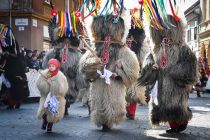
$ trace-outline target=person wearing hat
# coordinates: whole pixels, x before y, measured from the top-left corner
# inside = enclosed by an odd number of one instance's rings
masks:
[[[91,120],[99,127],[104,131],[108,131],[116,124],[118,124],[123,121],[126,113],[126,102],[125,98],[126,94],[126,89],[132,85],[137,79],[140,71],[138,60],[134,52],[129,49],[125,43],[128,32],[128,27],[130,23],[125,20],[120,16],[117,23],[114,23],[114,16],[110,15],[104,16],[102,15],[94,17],[92,22],[88,28],[91,40],[94,42],[93,48],[93,52],[88,50],[82,57],[80,63],[80,70],[91,83],[90,86],[91,116]],[[124,17],[130,17],[125,15]]]
[[[2,66],[3,66],[2,69],[4,70],[4,74],[5,78],[9,81],[10,84],[7,84],[6,88],[7,94],[7,102],[8,106],[7,109],[19,109],[21,105],[23,100],[27,98],[29,95],[29,91],[27,78],[25,72],[25,68],[23,62],[23,61],[21,58],[19,50],[19,46],[18,42],[14,39],[12,42],[12,44],[6,47],[3,47],[2,49],[4,53],[1,58],[1,61],[4,62]]]
[[[149,51],[148,48],[149,48],[144,41],[146,37],[144,29],[132,25],[131,29],[129,31],[128,37],[128,41],[132,41],[128,45],[130,48],[136,55],[138,59],[140,68],[139,74],[140,74],[142,65],[144,58]],[[136,111],[137,107],[137,103],[144,104],[146,104],[145,99],[146,101],[145,92],[145,87],[141,86],[138,85],[137,82],[135,82],[129,87],[126,93],[126,99],[127,103],[126,110],[127,110],[126,117],[131,120],[134,120],[135,118]]]
[[[40,92],[41,97],[40,100],[38,112],[37,114],[39,119],[43,119],[43,123],[41,129],[45,130],[47,127],[47,132],[52,132],[52,128],[53,124],[58,122],[63,118],[65,110],[65,105],[66,101],[65,96],[68,90],[68,84],[66,76],[60,71],[60,64],[58,60],[56,59],[50,59],[48,63],[48,68],[40,72],[40,75],[37,81],[37,86]]]
[[[154,85],[151,91],[151,96],[149,108],[149,117],[150,121],[153,126],[158,126],[162,123],[168,122],[170,128],[165,133],[179,133],[183,131],[187,128],[188,122],[192,117],[192,112],[189,107],[188,100],[189,96],[188,95],[191,91],[192,87],[197,81],[197,60],[195,55],[189,47],[185,44],[184,37],[184,28],[183,24],[181,20],[176,20],[172,15],[168,15],[168,20],[172,28],[165,28],[162,30],[158,30],[152,27],[150,29],[152,41],[154,42],[154,47],[152,51],[147,56],[144,62],[143,67],[139,81],[139,85]]]

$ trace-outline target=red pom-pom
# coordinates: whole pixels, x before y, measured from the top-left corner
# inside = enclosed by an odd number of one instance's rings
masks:
[[[133,13],[138,12],[139,9],[136,7],[134,7],[133,11],[135,12]]]
[[[59,15],[58,14],[58,10],[52,10],[50,14],[53,16]]]
[[[144,1],[143,0],[139,0],[138,3],[141,5],[143,5]]]
[[[75,16],[79,18],[80,16],[81,18],[81,12],[77,11],[76,13],[75,11]]]

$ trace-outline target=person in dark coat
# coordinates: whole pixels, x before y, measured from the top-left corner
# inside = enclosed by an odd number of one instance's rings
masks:
[[[25,74],[24,62],[23,61],[21,58],[20,52],[19,51],[19,47],[17,41],[13,41],[11,46],[5,47],[3,49],[4,55],[3,59],[5,59],[5,64],[4,68],[5,72],[5,76],[9,81],[11,85],[11,88],[8,90],[10,91],[8,95],[8,108],[6,109],[10,109],[19,108],[23,99],[27,98],[29,95],[29,90],[28,85],[27,78]]]
[[[38,60],[37,59],[37,55],[36,54],[32,54],[32,61],[31,62],[34,70],[35,69],[38,71],[40,68],[40,64]]]
[[[27,67],[31,69],[33,69],[33,65],[32,60],[33,51],[31,50],[27,50],[26,53],[26,59],[25,57],[26,67]]]
[[[199,71],[199,81],[195,86],[195,91],[197,91],[197,97],[201,97],[200,93],[201,95],[201,92],[205,92],[204,87],[205,89],[208,79],[207,75],[206,77],[205,69],[204,68],[200,68]]]

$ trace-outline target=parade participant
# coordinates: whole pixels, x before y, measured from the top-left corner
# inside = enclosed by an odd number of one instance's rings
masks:
[[[131,41],[130,48],[137,56],[139,62],[140,70],[145,56],[148,52],[148,47],[144,41],[146,36],[145,33],[144,29],[141,29],[135,26],[132,26],[130,30],[129,29],[128,41]],[[126,117],[131,120],[135,119],[135,115],[137,106],[137,102],[142,104],[146,104],[145,101],[145,87],[139,86],[136,81],[128,89],[126,93],[126,97],[127,105],[126,109],[127,111]],[[141,73],[141,70],[140,71]]]
[[[66,30],[62,32],[64,34],[60,35],[62,26],[59,23],[60,20],[65,20],[66,23],[71,22],[67,20],[68,16],[64,18],[58,14],[59,15],[53,17],[49,24],[48,29],[49,27],[49,34],[51,39],[51,43],[53,47],[53,49],[49,50],[44,57],[42,67],[46,68],[49,59],[54,58],[58,59],[61,65],[61,71],[63,72],[67,79],[69,85],[69,89],[66,95],[66,104],[65,115],[68,115],[68,109],[70,106],[70,104],[74,103],[77,98],[78,93],[79,89],[83,88],[84,82],[85,82],[83,77],[79,72],[78,67],[79,61],[82,55],[78,49],[79,45],[80,45],[80,41],[76,35],[73,30],[69,30],[70,28],[71,27],[67,28],[66,26]],[[65,15],[69,14],[63,11],[59,11]],[[77,27],[78,30],[81,28]],[[77,32],[80,33],[79,31]]]
[[[169,15],[168,18],[170,24],[172,25],[170,29],[157,30],[157,29],[151,27],[151,33],[152,39],[154,43],[154,48],[152,52],[148,55],[144,63],[141,75],[139,82],[142,85],[154,85],[151,92],[150,107],[150,120],[153,126],[158,126],[162,122],[169,122],[170,129],[166,130],[167,133],[178,133],[185,130],[187,127],[188,122],[192,117],[192,113],[188,105],[188,93],[190,92],[193,85],[197,80],[196,76],[197,72],[197,61],[195,55],[185,43],[184,40],[184,29],[182,21],[176,21],[173,17]]]
[[[198,77],[198,81],[195,86],[195,90],[197,93],[197,97],[201,97],[201,94],[200,96],[201,92],[204,93],[206,88],[205,89],[208,79],[208,78],[205,72],[204,68],[200,67],[202,68],[199,68]]]
[[[111,129],[113,125],[121,122],[126,113],[126,103],[125,99],[126,93],[126,88],[130,86],[134,82],[137,80],[139,72],[139,66],[137,58],[135,54],[125,44],[127,35],[129,30],[128,29],[130,21],[125,22],[122,17],[119,17],[118,21],[114,23],[115,18],[111,15],[101,16],[94,17],[90,28],[88,27],[86,29],[91,29],[89,36],[94,43],[94,52],[89,50],[82,56],[80,63],[80,69],[85,75],[88,80],[92,82],[90,85],[91,116],[91,120],[99,127],[102,127],[102,130],[106,131]]]
[[[32,60],[33,51],[29,49],[29,50],[26,51],[26,55],[25,59],[26,67],[29,69],[34,69],[33,65]]]
[[[60,64],[58,60],[54,59],[50,59],[48,63],[48,69],[46,69],[40,72],[40,75],[37,81],[37,86],[40,92],[41,97],[40,100],[38,112],[38,117],[39,119],[43,119],[43,123],[41,129],[45,130],[47,127],[47,132],[52,132],[52,128],[53,124],[58,122],[63,118],[65,110],[65,102],[66,104],[65,96],[68,90],[68,83],[66,78],[64,74],[59,70],[60,68]]]
[[[2,51],[1,60],[3,62],[1,66],[1,67],[4,71],[4,75],[7,80],[8,80],[10,84],[9,85],[11,86],[7,86],[7,101],[8,105],[7,109],[12,109],[16,108],[16,109],[20,108],[20,106],[23,100],[27,98],[29,96],[29,92],[28,83],[25,73],[25,69],[23,61],[20,54],[18,42],[15,39],[12,33],[10,28],[8,26],[1,24],[0,25],[0,31],[1,29],[0,36],[0,47]]]

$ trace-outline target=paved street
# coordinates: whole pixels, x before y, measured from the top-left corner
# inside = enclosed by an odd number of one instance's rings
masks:
[[[187,129],[184,133],[180,134],[174,134],[172,135],[166,134],[164,130],[167,129],[167,125],[165,124],[158,128],[152,129],[148,121],[148,106],[138,106],[137,116],[136,120],[126,120],[117,126],[114,127],[112,131],[108,132],[103,132],[92,123],[90,121],[88,114],[87,108],[82,107],[81,103],[78,102],[71,106],[71,108],[69,111],[70,115],[66,117],[58,124],[54,125],[52,134],[48,134],[40,129],[42,121],[36,119],[36,112],[38,107],[38,103],[26,104],[23,105],[20,110],[6,110],[4,105],[0,107],[0,140],[65,140],[128,140],[146,140],[163,139],[167,139],[192,140],[210,140],[210,94],[204,94],[201,98],[197,98],[195,94],[190,94],[190,106],[193,112],[193,119],[191,120]]]

